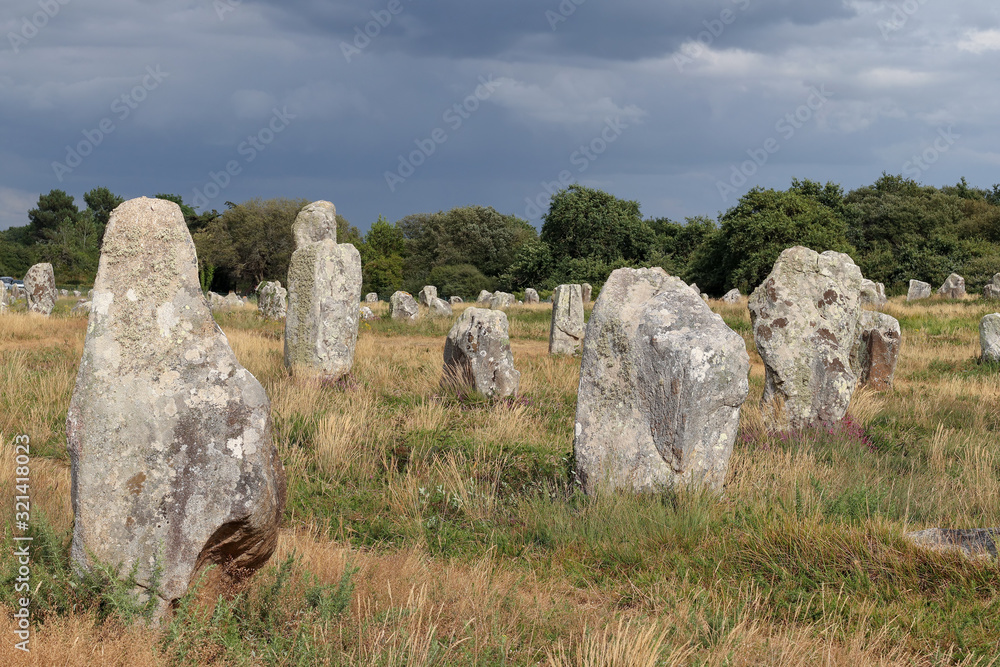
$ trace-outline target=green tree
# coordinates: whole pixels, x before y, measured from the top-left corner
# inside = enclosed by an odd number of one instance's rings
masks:
[[[29,227],[32,235],[37,242],[48,238],[47,234],[56,232],[60,226],[67,222],[72,223],[80,213],[74,202],[74,198],[61,190],[53,189],[46,195],[40,195],[37,207],[28,211]]]
[[[495,291],[496,287],[496,280],[486,276],[476,267],[470,264],[462,264],[460,265],[446,265],[434,267],[428,275],[427,283],[438,287],[439,294],[444,298],[452,296],[460,296],[467,300],[475,298],[483,290]]]
[[[557,262],[564,258],[585,258],[608,262],[645,260],[654,242],[653,229],[641,218],[639,204],[634,201],[619,199],[603,191],[574,184],[552,196],[549,210],[544,216],[540,238],[550,247],[553,257]]]

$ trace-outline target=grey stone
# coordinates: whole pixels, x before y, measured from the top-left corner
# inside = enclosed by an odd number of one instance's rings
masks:
[[[89,315],[92,307],[92,302],[81,298],[75,306],[71,310],[71,315]]]
[[[744,341],[681,280],[667,275],[661,268],[637,269],[616,269],[604,284],[587,326],[580,373],[574,444],[577,474],[587,494],[604,487],[649,491],[677,484],[692,484],[721,489],[738,428],[740,409],[748,394],[749,358]]]
[[[471,307],[465,310],[452,327],[445,342],[442,384],[446,386],[471,387],[488,397],[500,398],[517,394],[521,373],[515,369],[509,340],[507,315],[502,311]]]
[[[365,297],[365,303],[375,303],[379,301],[378,294],[376,293],[368,293]]]
[[[490,301],[493,295],[492,293],[486,290],[481,290],[477,298],[476,302],[479,304],[488,304]]]
[[[360,309],[360,319],[366,321],[374,320],[378,318],[368,306],[362,306]]]
[[[199,285],[195,248],[179,207],[171,201],[143,198],[126,201],[112,212],[105,234],[81,363],[67,416],[67,438],[72,470],[71,498],[75,517],[71,554],[78,568],[90,569],[98,562],[118,567],[123,576],[134,568],[141,600],[159,568],[158,619],[206,572],[202,590],[214,595],[263,565],[275,549],[285,498],[285,476],[271,437],[270,403],[262,386],[238,361],[210,313]]]
[[[312,243],[326,240],[330,240],[336,243],[337,239],[336,212],[335,207],[330,201],[319,200],[306,205],[297,215],[293,225],[293,233],[296,249],[305,247]]]
[[[710,297],[707,293],[701,293],[700,296],[703,301],[707,303],[708,302]]]
[[[966,297],[965,281],[963,277],[955,273],[951,273],[936,293],[942,295],[948,298],[959,299]]]
[[[982,318],[979,328],[980,333],[981,357],[984,361],[995,362],[1000,362],[1000,313],[991,313]]]
[[[417,298],[418,303],[429,307],[431,303],[431,299],[437,299],[438,295],[436,286],[425,285],[418,293]]]
[[[932,293],[932,286],[928,283],[911,279],[909,282],[907,301],[911,301],[925,299],[930,297]]]
[[[505,309],[514,305],[515,301],[513,294],[496,290],[492,295],[489,301],[489,307],[492,309]]]
[[[451,296],[449,299],[450,304],[455,305],[455,304],[459,304],[464,302],[461,296]]]
[[[868,279],[863,279],[861,285],[860,300],[862,305],[871,305],[881,309],[887,303],[887,299],[883,284],[874,282]]]
[[[584,311],[581,286],[577,284],[564,284],[556,287],[552,296],[552,317],[550,325],[549,354],[574,354],[580,350],[583,343],[584,333]]]
[[[209,306],[212,311],[221,311],[229,308],[226,298],[219,294],[209,291],[207,295],[207,298]]]
[[[73,293],[72,293],[75,298],[81,298],[82,295],[80,291],[78,290],[74,290]]]
[[[88,300],[92,300],[93,296],[93,289],[89,289],[87,294],[87,298]]]
[[[692,291],[696,294],[700,295],[701,291],[699,287],[696,282],[692,282],[689,286]]]
[[[861,313],[860,294],[861,272],[848,255],[831,251],[820,254],[797,245],[782,252],[768,277],[751,295],[748,303],[756,346],[765,366],[765,386],[761,404],[765,423],[770,430],[798,429],[817,423],[833,423],[843,418],[858,380],[850,365],[850,354],[857,339]]]
[[[69,294],[68,290],[64,289],[60,289],[59,292],[59,296],[62,297],[67,297],[70,295]]]
[[[916,546],[936,552],[945,554],[952,553],[976,560],[997,558],[997,539],[1000,535],[1000,528],[966,529],[953,529],[931,528],[905,534],[905,538]]]
[[[860,385],[866,385],[878,391],[891,389],[902,341],[900,325],[896,319],[884,313],[869,311],[862,311],[859,323],[858,335],[851,353],[851,365]]]
[[[429,314],[433,317],[450,317],[454,314],[451,305],[446,301],[435,296],[429,298],[428,307]]]
[[[584,306],[590,303],[592,299],[592,286],[588,283],[581,283],[581,296]]]
[[[415,299],[409,293],[402,291],[397,291],[390,297],[390,317],[393,319],[404,319],[413,321],[418,319],[420,314],[419,307]]]
[[[40,263],[31,267],[23,278],[24,290],[26,295],[28,311],[48,316],[53,309],[57,298],[53,268],[50,263]]]
[[[298,374],[316,376],[324,380],[336,380],[347,374],[353,366],[360,314],[358,305],[361,297],[362,273],[360,254],[352,244],[337,244],[333,238],[320,234],[329,234],[328,217],[333,215],[333,205],[322,200],[306,206],[293,224],[297,240],[316,239],[297,246],[290,260],[288,276],[288,303],[285,332],[285,365]]]
[[[268,320],[280,320],[285,318],[287,314],[287,290],[281,285],[280,281],[269,281],[262,284],[258,294],[258,309],[262,317]]]
[[[524,296],[524,304],[535,304],[539,303],[539,297],[538,293],[535,289],[531,288],[526,288]]]
[[[0,313],[6,311],[8,303],[8,290],[5,283],[0,282]]]
[[[243,300],[237,295],[233,292],[231,290],[225,298],[226,307],[230,309],[235,309],[243,307]]]
[[[983,299],[1000,299],[1000,273],[996,273],[993,277],[990,283],[988,283],[984,286],[983,295]]]
[[[737,288],[733,288],[722,297],[722,301],[729,304],[738,303],[742,296],[740,292]]]

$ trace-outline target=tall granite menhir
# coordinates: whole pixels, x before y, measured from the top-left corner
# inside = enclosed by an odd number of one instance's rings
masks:
[[[848,255],[832,251],[821,253],[797,245],[782,252],[765,281],[751,295],[748,303],[755,342],[765,366],[765,385],[762,401],[765,424],[772,430],[798,429],[817,423],[838,422],[845,414],[858,380],[851,366],[851,352],[857,339],[861,313],[860,300],[862,273]]]
[[[50,263],[42,263],[31,266],[23,279],[28,311],[48,316],[53,309],[57,298],[53,268]]]
[[[730,329],[681,279],[667,275],[661,268],[641,269],[624,268],[613,271],[598,296],[584,339],[576,416],[574,448],[577,474],[587,494],[602,489],[624,488],[639,491],[650,491],[680,483],[722,488],[738,427],[740,409],[748,394],[749,357],[742,337]]]
[[[584,332],[584,304],[581,285],[577,284],[564,284],[556,287],[552,295],[552,317],[550,325],[549,354],[574,354],[580,350],[583,342]]]
[[[270,403],[261,384],[240,364],[214,320],[200,287],[194,246],[178,204],[160,199],[139,198],[126,201],[112,212],[106,229],[81,363],[67,418],[68,449],[72,468],[72,502],[75,518],[71,555],[79,568],[92,568],[99,563],[114,565],[125,575],[135,567],[139,598],[146,597],[151,581],[159,576],[159,618],[211,564],[205,583],[211,592],[263,566],[275,549],[285,498],[285,476],[271,437]]]
[[[287,284],[288,298],[285,335],[285,363],[294,373],[336,381],[352,369],[358,332],[362,278],[360,254],[352,244],[336,244],[336,217],[334,205],[327,201],[316,201],[304,207],[292,225],[297,247],[290,260]]]

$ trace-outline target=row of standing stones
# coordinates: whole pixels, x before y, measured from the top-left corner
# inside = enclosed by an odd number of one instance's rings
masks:
[[[262,386],[236,359],[200,288],[194,245],[176,203],[139,197],[121,204],[110,216],[93,293],[84,350],[67,418],[68,448],[72,464],[73,558],[80,567],[92,567],[96,561],[135,571],[139,595],[157,595],[158,620],[204,573],[207,590],[220,589],[263,566],[274,550],[286,495],[285,475],[271,437],[270,402]],[[649,491],[681,483],[722,487],[748,386],[749,358],[744,341],[683,281],[654,268],[614,270],[603,288],[585,328],[582,317],[590,285],[562,285],[554,292],[550,350],[556,354],[582,351],[574,441],[577,476],[587,494],[604,488]],[[748,298],[754,338],[766,368],[764,408],[771,429],[793,429],[840,420],[859,381],[881,389],[890,386],[900,343],[898,322],[884,314],[862,310],[862,273],[847,255],[795,247],[783,252],[766,281]],[[321,201],[306,206],[297,217],[286,291],[278,282],[261,285],[259,307],[275,319],[285,317],[285,363],[294,375],[338,380],[351,369],[358,329],[361,270],[359,253],[351,244],[337,244],[334,204]],[[514,368],[504,307],[513,304],[512,294],[484,292],[479,302],[492,308],[468,307],[453,325],[445,343],[442,385],[472,386],[489,397],[516,395],[521,374]],[[41,264],[24,283],[35,304],[55,292],[51,268]],[[416,299],[398,292],[389,306],[402,312],[418,312]],[[427,286],[419,297],[428,308],[451,306]]]

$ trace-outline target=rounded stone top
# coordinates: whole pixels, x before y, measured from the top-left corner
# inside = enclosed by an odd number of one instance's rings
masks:
[[[328,201],[320,200],[307,205],[299,212],[293,224],[293,231],[297,249],[312,243],[329,239],[336,242],[337,238],[336,213],[334,204]]]

